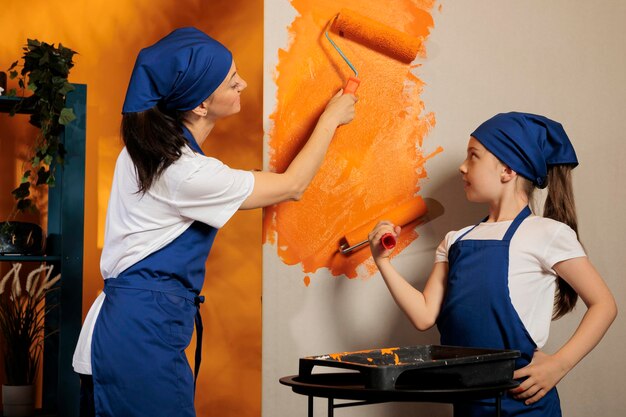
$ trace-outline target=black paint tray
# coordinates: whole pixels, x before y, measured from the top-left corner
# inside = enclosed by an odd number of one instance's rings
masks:
[[[520,352],[515,350],[501,350],[434,345],[411,346],[338,353],[300,358],[299,364],[299,376],[304,379],[311,375],[314,367],[340,368],[358,371],[366,388],[385,390],[408,388],[458,388],[501,385],[512,381],[516,358],[520,356]]]

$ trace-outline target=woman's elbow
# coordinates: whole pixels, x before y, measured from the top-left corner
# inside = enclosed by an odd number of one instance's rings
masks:
[[[308,184],[301,183],[297,182],[294,182],[289,188],[288,197],[289,195],[288,199],[292,201],[299,201],[308,187]]]

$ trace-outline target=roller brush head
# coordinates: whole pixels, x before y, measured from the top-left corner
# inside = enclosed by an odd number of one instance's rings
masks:
[[[403,62],[408,63],[412,62],[416,57],[421,45],[421,41],[400,31],[369,18],[347,9],[342,9],[333,24],[334,30],[344,37],[364,45],[370,48]]]

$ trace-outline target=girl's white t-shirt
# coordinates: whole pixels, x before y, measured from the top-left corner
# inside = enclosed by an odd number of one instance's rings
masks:
[[[101,258],[101,272],[104,279],[113,279],[126,269],[170,243],[188,229],[195,220],[220,229],[239,208],[254,188],[254,177],[251,172],[232,169],[216,159],[199,154],[185,146],[180,158],[165,170],[146,194],[142,195],[137,193],[138,188],[135,168],[125,147],[117,159],[107,212],[104,247]],[[91,345],[93,329],[99,312],[106,295],[102,292],[95,300],[86,317],[73,358],[74,371],[83,374],[91,374]]]
[[[551,219],[538,216],[530,216],[522,222],[511,240],[509,252],[509,278],[508,285],[511,301],[522,321],[538,348],[543,347],[548,339],[553,310],[555,293],[557,286],[557,275],[553,268],[555,264],[569,259],[587,256],[574,231],[567,225]],[[461,239],[463,240],[502,240],[512,221],[481,223]],[[435,262],[448,262],[449,247],[462,235],[474,226],[469,226],[457,231],[449,232],[436,250]]]

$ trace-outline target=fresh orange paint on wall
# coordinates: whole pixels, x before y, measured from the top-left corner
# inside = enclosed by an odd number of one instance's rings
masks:
[[[262,168],[262,112],[263,0],[187,0],[183,2],[167,0],[51,0],[33,2],[27,11],[20,2],[3,2],[0,14],[0,70],[5,70],[20,57],[27,38],[34,38],[51,43],[61,43],[79,52],[69,81],[87,84],[87,132],[85,206],[84,290],[83,315],[103,286],[99,265],[104,220],[115,160],[122,146],[119,136],[120,113],[129,77],[139,49],[154,42],[177,27],[195,26],[218,39],[232,50],[240,73],[249,84],[242,96],[242,112],[219,123],[204,144],[204,152],[220,159],[232,167],[249,170]],[[243,416],[260,416],[261,387],[261,211],[240,212],[220,231],[207,264],[207,274],[203,294],[207,298],[201,309],[204,321],[203,361],[198,383],[196,406],[198,415]],[[0,114],[0,221],[7,217],[13,203],[10,193],[19,180],[21,161],[28,151],[28,144],[33,132],[21,116],[19,121]],[[193,344],[188,351],[193,363]],[[37,215],[25,220],[38,221]]]
[[[375,269],[367,248],[346,257],[337,251],[340,239],[348,232],[377,217],[386,210],[410,199],[420,191],[420,181],[427,176],[424,166],[429,157],[423,154],[422,143],[435,122],[434,114],[427,112],[420,96],[424,84],[413,72],[417,67],[406,64],[331,32],[330,35],[357,68],[361,82],[358,92],[357,115],[351,124],[339,128],[330,146],[325,162],[300,201],[279,204],[266,210],[264,217],[264,237],[266,242],[275,244],[279,257],[288,265],[300,264],[305,275],[327,267],[333,276],[345,275],[349,278],[371,275]],[[273,125],[269,133],[270,169],[283,172],[310,134],[328,99],[342,87],[352,72],[324,36],[326,25],[341,9],[357,7],[356,2],[345,0],[291,0],[292,5],[299,14],[289,27],[291,41],[288,49],[279,51],[279,62],[276,69],[277,105],[271,117]],[[435,0],[406,0],[395,2],[393,8],[384,2],[372,0],[358,2],[358,13],[422,40],[421,56],[425,56],[425,42],[434,23],[430,13]],[[397,254],[417,237],[417,233],[409,229],[399,240]]]

